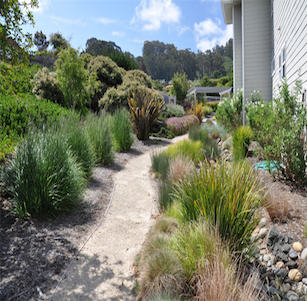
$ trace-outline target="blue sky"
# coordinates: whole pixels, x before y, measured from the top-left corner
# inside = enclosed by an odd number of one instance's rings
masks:
[[[34,11],[35,27],[30,29],[33,33],[38,30],[42,30],[47,36],[54,32],[61,32],[65,38],[69,39],[72,46],[76,48],[83,49],[88,38],[95,37],[99,39],[116,42],[124,51],[128,51],[137,56],[142,54],[143,41],[148,40],[158,40],[167,43],[173,43],[179,49],[189,48],[194,51],[210,49],[217,44],[224,44],[232,35],[232,27],[224,25],[220,0],[40,0],[40,7]]]

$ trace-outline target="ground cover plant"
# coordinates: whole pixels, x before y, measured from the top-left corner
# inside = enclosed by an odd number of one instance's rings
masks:
[[[12,201],[12,208],[15,214],[21,217],[35,216],[40,217],[45,215],[52,216],[60,213],[69,211],[76,207],[81,199],[84,186],[84,179],[82,170],[70,150],[65,138],[59,133],[49,131],[43,133],[35,132],[31,132],[26,139],[20,142],[12,159],[8,162],[4,172],[3,178],[7,192],[10,196]]]
[[[168,129],[177,136],[178,135],[186,134],[191,127],[196,125],[199,124],[199,121],[197,117],[193,115],[185,115],[187,116],[179,117],[172,117],[166,120],[165,123]]]

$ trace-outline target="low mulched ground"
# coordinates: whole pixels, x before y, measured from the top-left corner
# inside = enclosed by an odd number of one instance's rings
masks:
[[[107,167],[99,167],[95,169],[85,195],[85,200],[75,212],[61,216],[49,221],[42,221],[34,219],[24,220],[11,216],[8,201],[0,197],[0,300],[36,300],[56,285],[61,278],[62,273],[96,226],[100,222],[109,203],[113,187],[113,177],[115,173],[122,169],[128,160],[145,152],[169,143],[168,139],[161,139],[153,138],[146,142],[135,141],[131,150],[126,153],[116,153],[114,163]]]
[[[266,171],[260,171],[259,174],[260,178],[267,188],[272,191],[273,195],[280,196],[284,197],[287,201],[289,206],[289,210],[290,216],[283,221],[271,221],[269,216],[266,210],[263,210],[263,216],[266,217],[269,222],[268,227],[274,225],[277,227],[278,231],[292,238],[296,241],[300,241],[304,247],[307,247],[307,239],[304,235],[304,225],[307,221],[307,187],[297,187],[289,182],[283,181],[276,179]]]

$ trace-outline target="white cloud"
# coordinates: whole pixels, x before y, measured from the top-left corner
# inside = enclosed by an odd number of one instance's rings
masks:
[[[103,24],[103,25],[107,25],[117,23],[117,20],[103,17],[96,19],[97,22]]]
[[[123,36],[126,34],[124,32],[118,31],[112,31],[112,35],[115,36]]]
[[[180,36],[186,32],[190,30],[191,29],[187,26],[180,26],[178,29],[178,35]]]
[[[83,26],[85,25],[84,21],[83,21],[80,19],[76,19],[64,18],[52,15],[51,14],[50,19],[57,23],[59,23],[71,25],[83,25]]]
[[[135,10],[135,15],[131,23],[135,23],[138,21],[145,23],[143,27],[144,30],[158,30],[161,28],[161,24],[164,23],[168,24],[171,23],[178,23],[181,15],[181,11],[179,7],[171,0],[141,0],[141,1]]]
[[[232,25],[227,25],[224,30],[221,26],[221,22],[218,18],[214,21],[210,18],[198,23],[194,23],[194,29],[196,38],[197,48],[201,51],[205,51],[212,48],[217,45],[224,45],[233,35],[233,30]]]

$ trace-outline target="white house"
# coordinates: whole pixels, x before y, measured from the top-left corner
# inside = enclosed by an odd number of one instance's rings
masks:
[[[252,91],[259,90],[262,94],[265,100],[270,100],[276,94],[283,78],[286,78],[290,88],[294,87],[296,80],[301,79],[303,86],[303,99],[306,99],[307,79],[307,0],[221,0],[225,23],[228,24],[233,24],[234,48],[234,91],[242,89],[244,98],[247,99]]]

